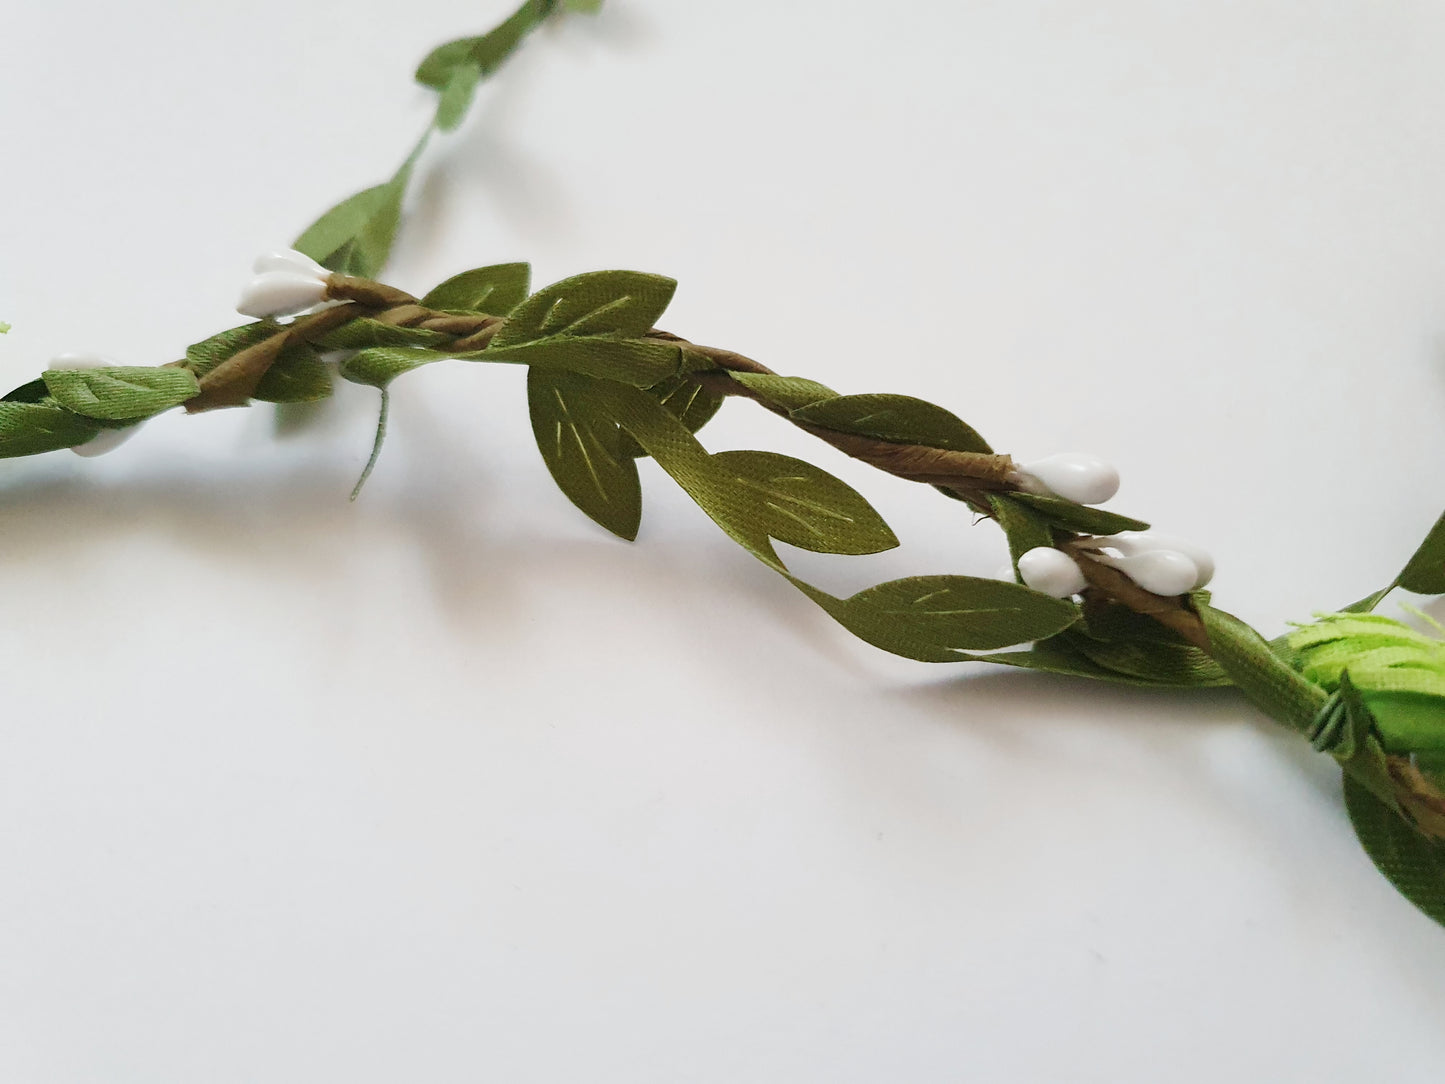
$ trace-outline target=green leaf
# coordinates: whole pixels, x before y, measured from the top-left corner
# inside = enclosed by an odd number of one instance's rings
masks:
[[[530,267],[527,263],[510,263],[483,267],[463,272],[440,284],[421,299],[421,304],[432,309],[483,313],[500,316],[507,316],[528,296]]]
[[[97,435],[102,427],[92,420],[52,404],[11,401],[2,401],[0,405],[0,458],[26,456],[80,445]]]
[[[372,386],[385,390],[396,377],[427,364],[449,359],[449,355],[421,348],[407,347],[382,347],[365,348],[340,364],[339,374],[350,382]]]
[[[1041,547],[1053,547],[1052,533],[1043,521],[1026,508],[1003,494],[989,495],[989,504],[1008,541],[1011,562],[1016,569],[1019,558],[1030,550]]]
[[[1252,628],[1232,615],[1210,606],[1197,591],[1193,597],[1195,606],[1208,634],[1213,656],[1234,684],[1257,706],[1275,720],[1303,733],[1310,729],[1318,713],[1330,696],[1326,690],[1301,676]]]
[[[607,271],[576,276],[543,289],[519,305],[479,358],[521,363],[649,387],[677,374],[681,359],[681,346],[670,341],[642,338],[669,302],[676,282],[661,276],[625,271]]]
[[[841,600],[794,579],[795,585],[850,631],[862,639],[892,653],[927,662],[968,661],[964,651],[988,650],[1052,637],[1077,620],[1078,608],[1068,601],[1053,598],[1020,585],[997,580],[951,575],[916,576],[884,583]]]
[[[475,61],[468,59],[453,67],[439,98],[435,119],[436,127],[442,131],[450,131],[458,127],[468,110],[482,74],[481,67]]]
[[[0,401],[9,402],[37,403],[41,402],[49,397],[49,391],[42,378],[36,378],[6,393]]]
[[[400,326],[361,316],[328,332],[316,340],[317,344],[327,350],[359,350],[374,347],[432,347],[451,341],[447,334],[423,328]]]
[[[1076,652],[1110,672],[1144,680],[1152,684],[1174,687],[1218,687],[1233,684],[1222,667],[1206,653],[1188,643],[1172,643],[1156,639],[1105,640],[1096,638],[1081,630],[1071,629],[1061,635]]]
[[[1009,494],[1010,499],[1025,505],[1047,523],[1069,530],[1092,535],[1110,535],[1125,531],[1140,531],[1149,529],[1148,523],[1056,497],[1016,492]]]
[[[1346,806],[1359,841],[1378,869],[1405,898],[1438,923],[1445,925],[1445,846],[1424,836],[1360,782],[1346,775],[1343,783]]]
[[[713,417],[720,408],[725,397],[686,375],[679,375],[645,390],[648,394],[656,398],[667,411],[679,419],[689,432],[696,433]],[[625,431],[621,437],[621,453],[631,458],[647,457],[647,452]]]
[[[459,66],[470,63],[476,66],[479,76],[491,75],[517,47],[525,36],[545,19],[555,7],[556,0],[527,0],[510,17],[486,34],[453,41],[436,48],[422,61],[415,74],[416,81],[443,92]]]
[[[809,551],[844,554],[871,554],[896,547],[899,541],[883,519],[857,491],[829,473],[802,460],[770,451],[725,451],[711,456],[711,463],[738,487],[734,498],[751,506],[746,511],[749,527],[778,540]]]
[[[602,527],[629,541],[636,537],[641,515],[641,490],[635,461],[622,451],[622,434],[604,396],[597,395],[597,380],[572,373],[547,371],[535,368],[528,371],[528,404],[533,431],[542,457],[559,488],[574,504]]]
[[[199,377],[203,377],[235,354],[268,338],[283,329],[275,321],[268,319],[250,323],[226,330],[200,342],[187,347],[185,366]]]
[[[1421,594],[1445,594],[1445,514],[1442,514],[1397,579],[1399,585],[1407,590]]]
[[[375,278],[388,259],[399,223],[402,204],[413,168],[431,133],[429,128],[393,177],[388,181],[361,191],[327,211],[298,238],[293,247],[334,271],[366,278]]]
[[[1157,681],[1137,677],[1101,666],[1070,646],[1069,629],[1065,632],[1035,643],[1031,649],[1022,651],[1000,651],[987,654],[959,654],[960,660],[987,663],[1136,687],[1151,688],[1174,687]]]
[[[729,373],[731,379],[755,392],[765,404],[791,412],[819,401],[837,397],[837,393],[822,384],[804,378],[779,376],[774,374],[736,373]]]
[[[992,449],[977,432],[949,411],[926,401],[908,396],[887,394],[864,394],[834,397],[792,411],[794,420],[838,431],[873,437],[883,440],[922,445],[951,451],[991,453]]]
[[[185,402],[200,392],[195,374],[182,367],[130,367],[117,366],[80,370],[49,370],[43,378],[51,394],[60,405],[88,417],[107,420],[128,420],[145,418]]]
[[[276,360],[261,378],[252,394],[255,400],[277,403],[315,402],[329,397],[333,391],[331,374],[315,348],[305,342],[290,344],[279,354]]]
[[[558,336],[579,337],[597,335],[638,336],[645,334],[665,310],[676,288],[676,280],[653,274],[619,270],[586,273],[557,282],[537,292],[515,309],[508,322],[492,342],[499,346],[515,345]]]

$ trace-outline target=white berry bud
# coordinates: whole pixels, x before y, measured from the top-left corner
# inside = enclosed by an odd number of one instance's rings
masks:
[[[1145,590],[1160,596],[1176,596],[1193,589],[1200,576],[1199,568],[1184,554],[1172,550],[1158,549],[1120,557],[1101,554],[1099,560],[1116,568]]]
[[[1040,495],[1058,496],[1080,504],[1093,505],[1108,501],[1117,493],[1120,481],[1117,469],[1099,457],[1081,453],[1060,453],[1024,465],[1009,478],[1024,491]]]
[[[141,427],[138,423],[122,429],[103,429],[94,437],[82,444],[73,447],[69,450],[80,456],[88,458],[98,456],[115,449],[131,437]]]
[[[1050,547],[1036,547],[1022,554],[1018,561],[1019,575],[1025,585],[1035,590],[1056,598],[1065,598],[1083,590],[1088,583],[1078,565],[1066,553]]]
[[[287,271],[310,277],[324,279],[332,273],[305,254],[293,249],[271,251],[257,258],[253,265],[253,273],[260,274],[273,271]]]
[[[289,271],[268,271],[254,277],[245,289],[237,306],[237,311],[244,315],[260,318],[276,316],[295,315],[320,303],[325,297],[328,284],[325,280]]]
[[[1115,535],[1095,538],[1093,542],[1099,546],[1113,549],[1126,556],[1162,550],[1173,551],[1184,555],[1194,564],[1198,572],[1193,588],[1203,587],[1211,581],[1215,573],[1215,562],[1207,551],[1187,540],[1178,537],[1149,530],[1136,532],[1121,532]]]

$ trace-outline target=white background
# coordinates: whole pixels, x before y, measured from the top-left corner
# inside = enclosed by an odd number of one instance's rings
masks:
[[[1426,1079],[1445,1057],[1445,935],[1377,876],[1349,832],[1333,767],[1225,691],[1169,694],[899,660],[857,643],[724,537],[649,464],[638,543],[613,541],[560,497],[530,442],[521,371],[455,362],[398,382],[390,444],[360,501],[345,500],[369,447],[375,393],[344,386],[311,427],[278,427],[271,407],[156,420],[119,453],[89,462],[64,453],[0,464],[0,1080],[22,1084],[561,1081],[1146,1081]],[[479,263],[532,259],[538,284],[595,267],[637,267],[681,280],[665,327],[845,390],[909,392],[949,406],[1018,457],[1089,449],[1122,466],[1119,508],[1215,550],[1217,600],[1271,634],[1387,581],[1445,505],[1445,7],[1432,2],[927,2],[615,0],[598,20],[573,18],[537,36],[482,94],[467,127],[429,152],[388,278],[412,290]],[[0,377],[18,385],[65,349],[159,364],[223,326],[256,252],[286,242],[328,204],[394,169],[432,108],[409,74],[430,46],[496,22],[502,0],[12,3],[4,10],[0,132]],[[904,538],[902,550],[872,558],[797,558],[796,569],[836,593],[912,572],[991,573],[1005,553],[997,533],[930,491],[877,476],[736,402],[704,434],[709,447],[763,447],[805,455],[863,488]]]

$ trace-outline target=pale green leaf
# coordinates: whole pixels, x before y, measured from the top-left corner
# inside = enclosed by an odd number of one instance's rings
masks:
[[[736,488],[735,500],[747,506],[745,514],[752,527],[772,538],[809,551],[843,554],[871,554],[896,547],[899,541],[883,519],[857,491],[829,473],[802,460],[772,452],[744,450],[719,452],[711,457],[712,466],[729,477]]]
[[[605,397],[596,393],[597,380],[572,373],[546,371],[535,368],[528,371],[528,404],[533,431],[542,457],[558,486],[574,504],[602,527],[627,540],[635,539],[641,516],[641,490],[635,461],[622,451],[622,434]]]
[[[795,420],[837,431],[868,436],[894,442],[915,444],[947,450],[965,452],[991,453],[992,449],[977,432],[949,411],[926,401],[908,396],[887,394],[862,394],[829,398],[794,410],[791,417]]]
[[[181,404],[199,393],[197,378],[189,369],[178,367],[132,367],[116,366],[81,370],[49,370],[42,376],[49,391],[59,404],[79,414],[102,420],[128,420],[144,418]]]
[[[480,76],[491,75],[517,47],[525,36],[545,19],[556,7],[556,0],[526,0],[513,14],[488,33],[447,43],[434,49],[420,64],[415,75],[417,81],[439,91],[445,90],[458,66],[468,63],[475,64]]]
[[[481,313],[500,316],[507,316],[528,296],[530,269],[527,263],[509,263],[478,268],[463,272],[446,280],[423,297],[420,304],[432,309]]]
[[[1329,696],[1326,690],[1302,677],[1252,628],[1237,618],[1208,604],[1197,591],[1194,596],[1195,608],[1204,624],[1211,646],[1211,653],[1233,683],[1253,702],[1273,719],[1302,732],[1308,731]]]
[[[421,348],[407,347],[372,347],[358,352],[340,364],[338,373],[348,381],[384,389],[398,376],[427,364],[449,359],[449,355]]]
[[[80,445],[97,435],[101,428],[95,421],[53,404],[10,401],[0,402],[0,458],[27,456]]]
[[[435,119],[436,127],[443,132],[454,130],[461,122],[469,108],[476,88],[482,76],[481,67],[474,60],[468,59],[452,67],[449,77],[439,97]]]

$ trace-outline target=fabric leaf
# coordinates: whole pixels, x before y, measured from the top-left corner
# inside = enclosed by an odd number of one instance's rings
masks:
[[[528,296],[530,267],[527,263],[511,263],[478,268],[460,273],[440,284],[421,299],[421,304],[431,309],[486,313],[490,315],[507,316]]]
[[[596,393],[597,380],[576,374],[532,368],[528,373],[527,389],[531,424],[542,457],[559,488],[576,506],[604,528],[629,541],[636,537],[641,515],[641,489],[635,461],[622,451],[622,434],[605,398]]]
[[[183,367],[132,367],[116,366],[79,370],[50,370],[42,377],[55,400],[68,409],[91,418],[107,420],[128,420],[145,418],[180,404],[200,393],[196,375]]]
[[[1004,530],[1008,543],[1012,565],[1016,568],[1020,557],[1031,549],[1053,546],[1053,536],[1046,524],[1028,509],[1004,495],[996,494],[989,496],[989,503],[1000,526]]]
[[[713,466],[729,475],[740,489],[739,497],[752,505],[748,512],[755,525],[768,536],[809,551],[843,554],[870,554],[897,547],[899,541],[883,519],[857,491],[829,473],[802,460],[772,452],[743,450],[721,452],[710,457]]]
[[[1445,845],[1428,839],[1414,828],[1362,783],[1346,774],[1343,784],[1346,807],[1358,839],[1377,868],[1405,898],[1438,923],[1445,925]]]
[[[1407,590],[1421,594],[1445,594],[1445,514],[1442,514],[1399,576],[1397,583]]]
[[[289,344],[260,379],[252,395],[255,400],[277,403],[315,402],[329,397],[333,390],[331,373],[315,348],[305,342]]]
[[[354,319],[326,333],[317,339],[318,345],[328,350],[359,350],[374,347],[430,347],[451,341],[446,334],[424,328],[399,326],[370,318],[363,317]]]
[[[475,90],[482,76],[481,66],[468,58],[454,67],[439,97],[435,119],[436,127],[442,131],[450,131],[458,127],[470,107]]]
[[[1053,598],[1017,584],[997,580],[953,575],[915,576],[883,583],[841,600],[794,579],[793,583],[852,633],[891,653],[927,662],[967,661],[966,651],[990,650],[1043,639],[1058,633],[1078,619],[1078,608],[1071,602]]]
[[[1141,531],[1150,528],[1147,523],[1090,506],[1082,505],[1057,497],[1016,492],[1008,494],[1010,499],[1026,506],[1045,522],[1069,530],[1091,535],[1110,535],[1125,531]]]
[[[374,347],[360,351],[339,365],[340,375],[350,382],[372,386],[385,390],[396,377],[427,364],[448,359],[449,355],[422,348],[406,347]]]
[[[873,437],[881,440],[922,445],[951,451],[989,453],[993,450],[976,431],[946,409],[910,396],[887,394],[863,394],[830,398],[793,410],[792,419],[834,430]]]
[[[755,392],[765,404],[791,412],[820,401],[837,397],[837,393],[822,384],[804,378],[779,376],[774,374],[728,373],[731,379]]]
[[[10,401],[0,402],[0,458],[27,456],[80,445],[97,435],[101,428],[95,421],[53,404]]]

